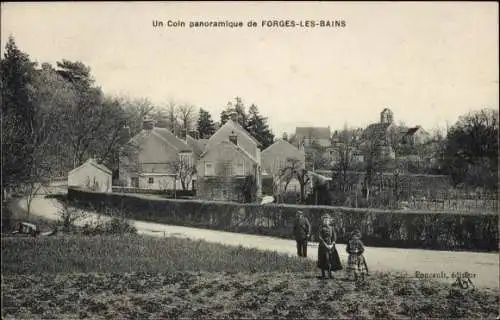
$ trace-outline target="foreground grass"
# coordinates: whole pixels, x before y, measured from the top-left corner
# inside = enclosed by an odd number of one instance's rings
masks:
[[[452,288],[447,284],[428,281],[418,281],[394,274],[378,273],[371,275],[366,282],[357,284],[346,280],[343,272],[337,273],[335,279],[324,281],[316,278],[317,272],[313,261],[280,255],[275,253],[172,238],[160,239],[139,236],[119,237],[96,237],[67,236],[50,238],[6,238],[1,241],[2,259],[2,319],[63,319],[80,318],[103,319],[158,319],[185,318],[189,319],[212,318],[287,318],[291,319],[320,318],[338,319],[345,318],[367,319],[371,318],[398,319],[423,318],[496,318],[499,299],[498,291],[485,290],[470,291]]]
[[[133,272],[137,271],[148,272],[197,271],[217,272],[221,271],[234,272],[302,272],[314,269],[314,261],[295,258],[273,252],[227,246],[201,241],[193,241],[175,238],[157,238],[132,235],[130,236],[98,236],[94,237],[72,236],[65,236],[30,238],[4,238],[1,243],[2,257],[2,275],[13,274],[93,272]]]

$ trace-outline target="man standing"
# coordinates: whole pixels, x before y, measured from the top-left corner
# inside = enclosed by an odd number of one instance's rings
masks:
[[[299,257],[307,257],[307,247],[308,241],[311,231],[311,226],[309,221],[304,215],[302,211],[298,211],[294,225],[294,234],[297,244],[297,252]]]

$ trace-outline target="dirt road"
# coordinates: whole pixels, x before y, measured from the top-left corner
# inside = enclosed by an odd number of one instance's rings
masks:
[[[418,274],[430,276],[435,275],[449,277],[447,278],[436,278],[450,283],[454,282],[454,273],[463,273],[467,272],[475,276],[471,279],[477,287],[499,288],[499,258],[498,253],[486,253],[439,251],[416,249],[385,248],[367,247],[365,256],[372,271],[402,271],[413,277]],[[290,240],[261,236],[185,227],[131,220],[140,233],[155,236],[172,236],[196,240],[200,239],[210,242],[275,251],[292,255],[296,254],[295,242]],[[31,210],[33,215],[53,220],[58,219],[58,211],[61,206],[56,200],[41,197],[37,197],[32,202]],[[310,259],[317,259],[317,244],[311,242],[309,246],[308,255]],[[339,244],[337,248],[345,264],[347,257],[345,250],[345,245]],[[20,200],[12,205],[25,210],[27,205],[25,200]],[[88,220],[97,218],[96,214],[88,213],[87,218],[77,222],[82,225]]]

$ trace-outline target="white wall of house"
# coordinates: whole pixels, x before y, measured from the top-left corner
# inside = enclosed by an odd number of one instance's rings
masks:
[[[111,192],[112,184],[112,175],[96,167],[89,163],[84,163],[83,165],[71,171],[68,175],[68,187],[75,186],[73,187],[78,187],[99,192]]]
[[[171,190],[175,189],[178,190],[182,190],[182,184],[180,180],[171,175],[157,175],[159,174],[152,175],[144,174],[139,177],[139,188],[143,189],[166,190]],[[193,184],[191,180],[187,186],[187,190],[192,190]]]

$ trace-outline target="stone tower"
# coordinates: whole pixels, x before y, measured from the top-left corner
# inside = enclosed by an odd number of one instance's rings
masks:
[[[390,109],[386,108],[381,112],[380,117],[380,123],[390,124],[393,123],[393,113]]]

